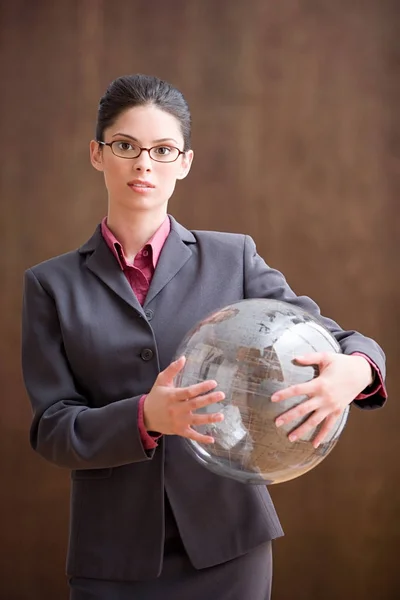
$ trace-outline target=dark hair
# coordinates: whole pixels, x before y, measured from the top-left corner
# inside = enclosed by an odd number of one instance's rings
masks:
[[[179,122],[184,140],[184,152],[191,148],[191,117],[188,105],[182,93],[170,84],[154,76],[135,74],[117,78],[109,85],[99,104],[96,131],[96,140],[103,141],[104,130],[113,124],[120,114],[129,108],[137,106],[154,105],[175,117]]]

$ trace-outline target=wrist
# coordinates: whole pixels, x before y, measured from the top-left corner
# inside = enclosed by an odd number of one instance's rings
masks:
[[[152,431],[151,420],[149,415],[149,411],[148,396],[146,395],[143,399],[142,411],[143,420],[143,424],[146,431]]]
[[[364,379],[365,383],[364,388],[370,387],[373,384],[375,376],[375,372],[372,366],[367,358],[361,355],[358,355],[353,357],[359,359],[359,363],[361,368],[362,368],[363,376],[365,373]]]

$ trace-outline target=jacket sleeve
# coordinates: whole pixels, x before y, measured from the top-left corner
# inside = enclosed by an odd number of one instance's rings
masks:
[[[28,270],[25,275],[23,301],[22,326],[22,367],[24,380],[33,410],[33,420],[30,434],[31,446],[43,457],[59,466],[74,469],[90,469],[114,467],[134,462],[150,460],[154,454],[154,450],[146,450],[143,446],[138,426],[138,415],[140,396],[125,398],[100,408],[92,408],[77,387],[66,356],[55,301],[42,286],[32,270]]]
[[[338,341],[344,354],[361,353],[368,357],[376,367],[380,379],[383,383],[385,376],[385,355],[379,345],[373,340],[355,331],[344,331],[334,320],[321,316],[319,306],[307,296],[297,296],[290,287],[282,273],[269,267],[257,253],[255,244],[251,237],[245,235],[244,246],[244,298],[271,298],[296,305],[307,311],[322,322],[330,331]],[[358,406],[368,409],[381,407],[385,402],[387,396],[385,388],[381,386],[376,389],[376,392],[364,399],[355,401]],[[364,391],[368,394],[368,390]]]

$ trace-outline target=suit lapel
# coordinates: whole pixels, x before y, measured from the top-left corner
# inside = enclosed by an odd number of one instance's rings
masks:
[[[101,234],[100,228],[98,228],[93,236],[85,245],[80,248],[80,253],[84,253],[93,251],[87,258],[86,266],[90,270],[104,283],[114,292],[132,307],[141,314],[144,315],[143,309],[132,290],[130,285],[126,277],[103,238]]]
[[[89,269],[115,293],[139,313],[144,315],[144,308],[151,302],[182,268],[193,254],[186,243],[193,243],[197,240],[192,233],[177,223],[174,218],[170,216],[171,230],[160,255],[143,308],[138,301],[129,284],[124,273],[120,268],[115,258],[108,247],[102,236],[100,226],[96,230],[93,236],[78,250],[82,254],[89,254],[86,264]]]
[[[176,228],[172,227],[169,235],[165,243],[157,264],[144,305],[145,308],[155,297],[172,279],[180,270],[193,254],[184,242],[180,236]],[[190,236],[194,239],[194,236],[188,232]]]

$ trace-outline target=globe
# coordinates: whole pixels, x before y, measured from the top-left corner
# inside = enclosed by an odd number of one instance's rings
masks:
[[[319,375],[318,366],[302,366],[295,361],[296,356],[317,352],[340,352],[340,345],[320,321],[295,305],[271,299],[248,299],[227,306],[205,318],[186,334],[175,356],[185,355],[187,361],[175,381],[176,386],[182,387],[213,378],[225,395],[225,400],[200,409],[199,413],[220,412],[225,416],[223,421],[207,425],[193,426],[196,431],[214,437],[214,444],[203,444],[185,438],[189,452],[206,468],[218,474],[251,484],[276,484],[296,478],[311,470],[329,454],[337,442],[347,420],[349,408],[338,417],[327,438],[315,449],[311,443],[321,425],[313,429],[309,434],[292,443],[288,438],[289,433],[298,427],[309,415],[277,428],[275,422],[277,417],[307,398],[303,396],[297,396],[275,403],[271,402],[272,393],[295,384],[309,381]]]

